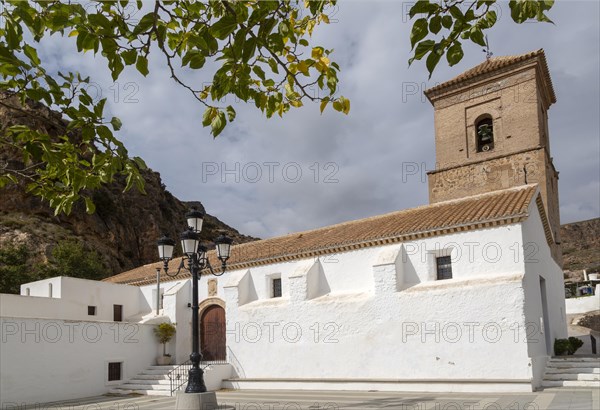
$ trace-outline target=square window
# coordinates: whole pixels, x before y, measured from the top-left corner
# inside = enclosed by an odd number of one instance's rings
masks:
[[[111,362],[109,363],[108,364],[108,381],[117,381],[121,380],[122,364],[122,362]]]
[[[451,256],[442,256],[436,258],[437,279],[440,280],[451,279],[452,275]]]
[[[282,285],[281,278],[273,278],[272,281],[272,297],[274,298],[281,297],[282,295]]]
[[[88,315],[93,316],[95,316],[97,314],[97,310],[96,306],[88,306]]]

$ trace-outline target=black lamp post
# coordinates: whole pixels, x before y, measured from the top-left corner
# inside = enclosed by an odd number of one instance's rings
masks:
[[[203,214],[195,209],[185,215],[188,227],[180,236],[181,243],[184,255],[178,270],[172,275],[168,270],[168,263],[172,259],[175,242],[164,234],[157,242],[159,257],[163,262],[165,274],[171,277],[176,277],[185,266],[185,259],[187,259],[187,269],[192,273],[192,352],[190,356],[192,367],[189,371],[188,382],[185,393],[203,393],[207,391],[203,377],[203,371],[199,365],[201,358],[198,333],[199,333],[199,322],[198,287],[199,273],[207,267],[214,276],[221,276],[226,271],[226,262],[230,255],[232,240],[221,234],[215,241],[217,256],[221,263],[221,273],[215,273],[207,258],[207,248],[199,244],[200,238],[199,234],[202,228]]]

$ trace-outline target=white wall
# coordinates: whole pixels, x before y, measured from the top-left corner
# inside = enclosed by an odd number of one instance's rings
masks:
[[[566,299],[566,314],[581,314],[590,312],[600,310],[600,285],[596,285],[596,294],[592,296],[573,298]]]
[[[0,317],[2,344],[0,366],[1,381],[0,386],[0,407],[11,408],[26,404],[31,406],[40,403],[93,396],[106,393],[116,382],[108,383],[108,362],[123,361],[123,379],[131,378],[153,362],[161,349],[153,335],[153,326],[140,324],[96,322]]]
[[[524,281],[525,297],[525,315],[527,327],[529,354],[533,361],[533,368],[534,386],[538,387],[541,382],[548,357],[553,355],[554,339],[567,337],[563,271],[556,263],[552,257],[544,232],[542,221],[535,201],[532,201],[529,210],[529,218],[523,222],[523,251],[520,257],[525,263],[526,276]],[[540,285],[540,277],[545,280],[547,305],[548,323],[543,321],[542,297]]]
[[[62,277],[55,277],[33,282],[32,282],[21,285],[20,290],[21,295],[44,297],[61,298],[61,289]],[[50,286],[52,289],[52,296],[50,296]]]
[[[454,234],[405,243],[358,250],[323,258],[313,262],[305,260],[262,266],[229,273],[226,290],[228,357],[241,378],[356,378],[397,379],[500,379],[527,380],[532,377],[526,337],[515,342],[515,333],[524,331],[523,261],[518,259],[521,239],[520,224]],[[453,280],[435,281],[435,257],[450,253],[453,259]],[[269,298],[267,277],[272,274],[282,275],[283,298]],[[309,283],[319,276],[320,289],[330,289],[327,293],[310,296]]]
[[[29,288],[29,295],[36,297],[31,307],[23,306],[13,306],[17,313],[13,313],[19,317],[52,318],[113,321],[113,305],[123,305],[123,318],[126,322],[130,318],[134,321],[140,314],[149,313],[151,309],[149,302],[143,297],[139,287],[127,285],[68,277],[56,277],[21,285],[21,295],[26,295]],[[58,299],[63,303],[59,309],[61,313],[57,317],[54,310],[39,309],[40,304],[44,304],[42,297],[48,298],[48,287],[52,284],[53,299]],[[88,306],[96,306],[96,316],[88,316]]]

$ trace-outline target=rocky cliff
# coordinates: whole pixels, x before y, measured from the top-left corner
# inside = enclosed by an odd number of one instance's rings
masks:
[[[205,212],[200,202],[184,203],[173,196],[162,183],[159,173],[149,170],[141,172],[145,180],[146,196],[134,188],[124,194],[125,181],[121,178],[93,193],[93,198],[96,205],[96,213],[90,216],[86,213],[83,204],[77,204],[70,215],[55,216],[52,210],[38,198],[26,193],[22,186],[11,185],[0,190],[0,246],[25,244],[31,251],[31,263],[45,263],[50,258],[53,247],[60,241],[73,240],[82,242],[87,249],[96,251],[101,257],[108,276],[157,260],[156,240],[164,232],[176,240],[185,225],[184,215],[192,205]],[[257,239],[242,234],[214,217],[206,214],[201,238],[208,246],[219,233],[224,233],[233,238],[235,244]],[[13,124],[25,124],[42,129],[52,135],[56,130],[45,129],[45,122],[38,123],[30,117],[0,109],[0,129]],[[18,159],[6,146],[0,146],[0,163]],[[56,115],[44,106],[34,107],[45,115]]]
[[[583,280],[582,270],[587,269],[588,273],[600,271],[600,218],[583,221],[561,225],[561,232],[562,248],[564,260],[563,268],[567,276],[572,278],[572,280]]]

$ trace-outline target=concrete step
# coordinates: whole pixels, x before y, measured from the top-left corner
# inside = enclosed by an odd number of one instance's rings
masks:
[[[548,367],[559,368],[591,368],[600,367],[600,363],[598,362],[572,362],[564,361],[560,362],[556,361],[558,362],[550,362],[548,363]]]
[[[169,380],[168,375],[152,374],[139,374],[135,376],[137,378],[135,379],[152,380]]]
[[[139,374],[150,375],[168,375],[169,373],[172,369],[145,369]]]
[[[567,374],[600,374],[600,368],[596,367],[595,368],[575,367],[567,368],[569,367],[559,367],[557,368],[553,367],[549,367],[545,370],[547,374],[554,374],[558,373]]]
[[[171,396],[171,391],[153,390],[131,390],[116,388],[109,390],[108,394],[123,395],[127,395],[134,394],[154,396]]]
[[[542,380],[542,387],[596,387],[600,388],[600,381],[593,381],[571,380],[561,380],[557,381],[553,380]]]
[[[545,374],[544,380],[570,380],[591,381],[600,381],[600,374],[575,373],[558,373],[554,374]]]
[[[169,379],[151,380],[145,379],[141,379],[137,377],[133,379],[132,379],[127,382],[128,384],[147,385],[165,385],[170,386],[171,382]]]
[[[561,363],[566,362],[577,363],[581,363],[583,362],[600,364],[600,357],[583,357],[571,356],[567,356],[565,357],[552,357],[549,362],[550,363]]]
[[[115,388],[119,389],[132,390],[151,390],[156,391],[161,390],[170,392],[170,384],[140,384],[132,383],[128,382]]]
[[[149,366],[148,369],[155,370],[166,370],[170,371],[180,366],[181,365],[168,365],[164,366],[154,365],[153,366]]]

